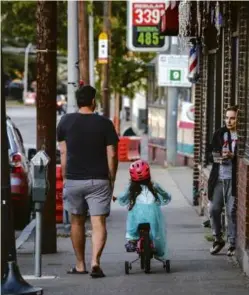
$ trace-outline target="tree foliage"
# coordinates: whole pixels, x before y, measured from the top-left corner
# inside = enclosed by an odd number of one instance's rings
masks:
[[[112,1],[112,14],[110,19],[111,23],[111,42],[110,81],[111,92],[117,92],[123,95],[133,97],[137,91],[146,86],[144,78],[147,76],[147,68],[146,64],[154,57],[154,53],[140,53],[130,52],[126,46],[126,13],[127,5],[126,1]],[[2,39],[3,45],[11,45],[21,47],[27,46],[28,42],[36,43],[36,1],[2,1],[1,6],[2,22]],[[67,1],[58,1],[58,16],[57,21],[58,39],[58,49],[65,54],[67,50]],[[98,37],[103,28],[103,1],[94,1],[92,7],[94,15],[94,36],[95,58],[97,61],[98,43]],[[96,63],[99,76],[100,77],[101,66]],[[96,84],[100,87],[100,83]]]
[[[1,13],[2,37],[3,45],[7,44],[19,47],[27,46],[28,43],[36,44],[36,13],[37,1],[10,1],[2,0],[1,3]],[[67,46],[67,1],[58,1],[58,10],[57,27],[58,39],[57,37],[58,45],[58,49],[65,51]]]

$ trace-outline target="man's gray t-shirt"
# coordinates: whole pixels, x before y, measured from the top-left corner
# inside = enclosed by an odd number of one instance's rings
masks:
[[[225,161],[225,163],[220,165],[219,174],[219,179],[223,180],[228,179],[232,179],[232,161],[233,160],[229,159]],[[232,148],[232,152],[234,153],[236,145],[237,139],[237,132],[231,132],[231,138],[232,142],[231,146]],[[222,148],[222,150],[229,150],[228,137],[228,133],[226,132],[225,131],[223,141],[224,139],[224,144]]]

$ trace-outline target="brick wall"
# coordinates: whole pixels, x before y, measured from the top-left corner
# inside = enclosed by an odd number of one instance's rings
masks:
[[[249,157],[249,131],[247,133],[247,137],[245,145],[245,155],[248,159]],[[247,61],[247,97],[249,94],[249,80],[248,82],[249,78],[249,54],[248,52]],[[246,100],[247,104],[246,106],[247,110],[247,119],[245,127],[246,130],[249,130],[249,103],[249,99]],[[249,23],[249,20],[248,21]]]
[[[243,156],[245,149],[246,129],[247,107],[247,89],[246,85],[248,84],[248,75],[247,77],[248,69],[248,31],[249,33],[248,26],[248,19],[249,15],[248,13],[247,4],[241,4],[239,11],[239,53],[238,76],[238,101],[239,105],[238,122],[238,130],[239,138],[238,151],[239,155]]]
[[[246,103],[247,115],[247,119],[246,123],[245,128],[247,131],[245,147],[245,153],[244,153],[247,158],[249,158],[249,101],[248,97],[249,93],[249,48],[247,51],[247,96]],[[249,23],[249,19],[247,19],[247,26],[249,26],[248,21]],[[247,12],[249,10],[248,6],[247,8]]]
[[[207,110],[207,93],[208,73],[208,57],[207,55],[203,55],[203,67],[202,74],[203,78],[202,83],[202,96],[201,115],[201,161],[204,166],[206,165],[207,161],[206,153],[207,149],[207,143],[208,145],[207,138],[207,121],[208,117]]]
[[[207,141],[207,95],[208,73],[208,56],[206,51],[204,54],[204,49],[203,47],[202,62],[202,70],[201,74],[202,78],[200,82],[201,84],[201,137],[201,162],[205,165],[207,161],[206,157]],[[203,3],[203,11],[202,30],[202,34],[204,37],[204,31],[207,26],[208,18],[209,18],[208,5],[208,1]]]
[[[249,160],[244,159],[240,159],[238,165],[240,173],[240,177],[238,181],[238,197],[239,195],[238,202],[237,210],[238,220],[238,245],[241,247],[249,247]]]
[[[238,169],[237,216],[238,237],[237,238],[237,257],[241,264],[245,272],[249,275],[249,101],[248,97],[249,93],[249,43],[248,39],[249,31],[249,2],[239,2],[225,1],[227,2],[219,2],[223,12],[224,26],[222,29],[223,38],[219,40],[219,48],[223,48],[224,59],[222,80],[221,82],[223,87],[221,113],[225,114],[226,108],[232,104],[233,94],[233,79],[238,79],[238,86],[236,95],[240,109],[238,121],[239,149]],[[198,199],[199,210],[200,214],[208,216],[207,182],[210,174],[210,165],[207,166],[207,150],[208,146],[207,135],[207,130],[209,115],[207,112],[208,88],[208,57],[208,53],[204,46],[201,54],[200,75],[200,79],[196,85],[195,90],[195,119],[194,142],[193,181],[193,187],[194,193],[198,190],[201,192]],[[232,35],[236,27],[234,19],[234,5],[238,5],[239,9],[238,26],[238,37],[239,41],[238,56],[238,73],[233,73],[232,44]],[[207,26],[209,1],[203,2],[202,17],[202,37]],[[214,110],[218,107],[215,105]],[[222,39],[224,43],[221,44]]]
[[[237,257],[245,272],[249,275],[249,156],[247,152],[247,142],[249,122],[248,87],[248,79],[249,51],[248,40],[249,25],[248,21],[249,15],[249,7],[248,3],[241,3],[239,10],[239,53],[238,76],[238,101],[239,105],[238,124],[238,133],[239,137],[238,152],[239,155],[237,181]]]
[[[193,205],[197,205],[198,203],[198,198],[197,200],[199,188],[199,179],[200,175],[198,166],[200,161],[201,155],[201,117],[202,87],[202,77],[201,75],[199,82],[196,84],[195,89],[195,117],[194,138],[194,149],[193,170],[193,197],[194,197],[193,201]],[[201,58],[199,62],[199,67],[200,73],[202,73],[203,63]]]
[[[200,80],[199,89],[196,93],[197,107],[199,97],[201,97],[200,114],[201,119],[197,116],[195,123],[201,130],[199,139],[201,143],[199,156],[201,157],[198,160],[198,132],[195,139],[195,143],[197,142],[196,152],[195,157],[195,167],[199,167],[198,172],[194,171],[194,185],[199,175],[199,189],[201,189],[200,202],[199,201],[200,208],[200,212],[207,214],[207,206],[208,202],[207,195],[207,182],[209,175],[210,169],[206,168],[207,160],[207,153],[206,153],[209,143],[207,139],[207,125],[209,118],[207,112],[207,104],[208,72],[208,56],[207,52],[202,54],[202,62],[201,75],[202,79]],[[231,39],[232,35],[231,6],[230,0],[222,3],[223,7],[224,17],[225,22],[224,33],[224,54],[223,85],[223,103],[222,108],[224,111],[231,104],[232,88],[232,54]],[[204,30],[207,25],[207,4],[204,3],[203,16],[205,16],[202,20],[202,30],[204,35]],[[219,48],[221,48],[223,44],[219,43]]]
[[[238,192],[237,215],[237,257],[244,271],[249,275],[249,160],[244,159],[240,157],[238,167],[240,171],[238,181]]]
[[[224,71],[223,76],[224,81],[223,85],[224,89],[223,96],[223,113],[225,116],[225,111],[230,104],[232,95],[232,25],[231,16],[232,18],[231,11],[231,3],[232,2],[228,1],[224,3],[223,2],[225,23],[224,32]]]

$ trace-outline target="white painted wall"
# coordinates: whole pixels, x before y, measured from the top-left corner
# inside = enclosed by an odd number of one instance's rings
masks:
[[[143,133],[143,130],[139,130],[138,127],[138,121],[139,109],[145,109],[146,107],[146,99],[145,92],[141,92],[136,94],[133,100],[131,100],[127,97],[124,97],[123,102],[123,110],[125,106],[126,107],[130,107],[131,109],[131,122],[128,123],[130,124],[124,124],[126,125],[125,128],[128,125],[132,127],[133,129],[138,135]]]

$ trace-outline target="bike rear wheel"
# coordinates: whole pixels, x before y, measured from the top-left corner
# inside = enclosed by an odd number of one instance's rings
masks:
[[[145,273],[150,273],[151,265],[151,251],[150,242],[149,233],[145,233],[144,238],[143,244],[144,252],[144,269]]]

